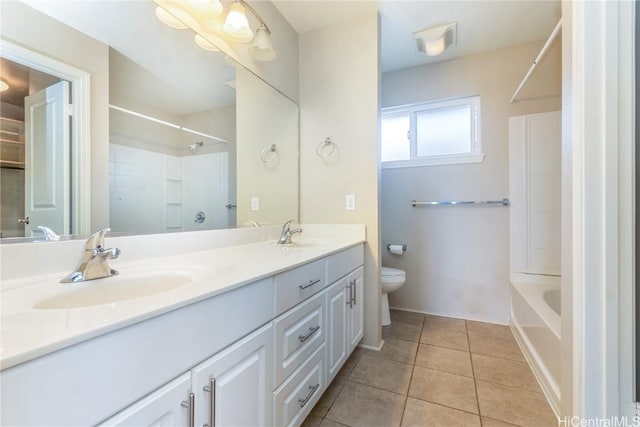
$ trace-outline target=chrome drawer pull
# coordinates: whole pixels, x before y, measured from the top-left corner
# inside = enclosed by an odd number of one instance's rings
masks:
[[[305,289],[314,285],[320,282],[320,279],[316,279],[318,280],[310,280],[307,284],[303,285],[299,285],[300,290],[301,289]]]
[[[300,407],[304,407],[308,401],[312,396],[318,389],[320,385],[318,382],[315,386],[309,386],[309,390],[310,390],[306,397],[302,399],[298,399],[298,401],[300,405]]]
[[[317,327],[313,327],[309,328],[309,332],[305,335],[300,335],[299,337],[299,341],[302,342],[306,341],[309,338],[316,332],[320,329],[320,326],[315,326]]]
[[[356,283],[357,283],[355,279],[354,279],[350,282],[350,286],[351,284],[353,290],[352,295],[352,303],[353,305],[357,305],[356,294],[357,294],[356,289]]]
[[[195,427],[195,394],[190,392],[189,397],[189,401],[183,401],[181,402],[181,406],[189,409],[189,426],[191,427]]]
[[[216,378],[211,378],[208,386],[204,386],[203,389],[205,392],[210,393],[210,403],[209,420],[209,424],[206,424],[202,427],[215,427],[215,421],[216,399]]]

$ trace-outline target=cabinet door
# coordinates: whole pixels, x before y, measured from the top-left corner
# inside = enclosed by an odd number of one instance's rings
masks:
[[[346,359],[348,354],[347,345],[347,324],[348,320],[347,315],[349,300],[349,286],[348,277],[344,277],[332,285],[327,290],[326,299],[327,313],[327,355],[328,383],[330,383],[337,373]]]
[[[353,287],[352,294],[352,303],[348,312],[349,322],[348,320],[349,354],[354,349],[363,337],[363,317],[364,313],[363,309],[364,305],[363,296],[364,292],[363,289],[364,283],[363,279],[364,275],[363,267],[360,267],[348,275],[349,285]]]
[[[272,378],[273,354],[273,327],[269,324],[222,351],[192,370],[193,391],[196,397],[196,426],[211,425],[211,416],[216,427],[231,426],[263,426],[271,424],[272,412],[271,396],[273,388]]]
[[[100,426],[141,426],[156,427],[189,426],[190,416],[190,407],[189,398],[191,391],[191,373],[185,373],[179,377],[102,423]]]

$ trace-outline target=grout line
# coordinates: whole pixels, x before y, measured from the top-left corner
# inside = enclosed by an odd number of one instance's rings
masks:
[[[478,411],[479,418],[480,424],[481,427],[483,426],[482,415],[479,400],[478,392],[477,387],[477,383],[475,375],[475,371],[473,363],[473,359],[471,351],[469,351],[469,358],[470,360],[473,379],[474,388],[476,399],[476,403]],[[469,350],[471,350],[470,346],[468,329],[467,332],[467,342],[469,346]],[[466,320],[465,322],[465,329],[466,327]]]

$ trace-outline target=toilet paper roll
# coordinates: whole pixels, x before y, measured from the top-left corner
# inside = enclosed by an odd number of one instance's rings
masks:
[[[389,251],[393,254],[399,255],[403,255],[404,251],[403,249],[403,245],[393,244],[391,245],[389,245]]]

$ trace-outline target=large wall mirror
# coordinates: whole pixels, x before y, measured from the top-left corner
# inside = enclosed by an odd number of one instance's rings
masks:
[[[61,234],[86,234],[100,222],[94,218],[107,217],[112,231],[133,234],[239,227],[250,223],[277,224],[298,216],[298,105],[221,52],[201,49],[193,41],[193,33],[165,27],[154,15],[156,4],[151,1],[110,1],[84,2],[50,1],[24,3],[2,2],[0,79],[10,87],[0,94],[2,117],[1,230],[3,238],[39,236],[38,226],[46,226]],[[74,104],[74,84],[46,66],[38,66],[38,56],[87,72],[91,77],[89,113],[84,114],[90,125],[90,141],[78,141],[72,127],[52,123],[62,103]],[[64,143],[76,137],[76,144],[91,144],[90,168],[74,155],[73,143]],[[35,52],[26,62],[3,54],[9,44]],[[90,203],[81,203],[82,192],[73,190],[91,180]],[[65,125],[77,118],[64,115],[64,107],[60,116]],[[91,215],[79,210],[79,206],[91,207]],[[76,217],[90,217],[79,223]]]

